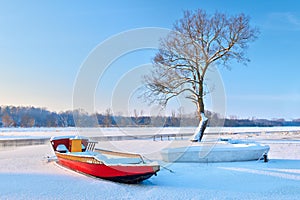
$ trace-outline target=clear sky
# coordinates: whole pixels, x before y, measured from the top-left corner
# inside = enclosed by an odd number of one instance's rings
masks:
[[[249,46],[248,57],[252,60],[247,66],[233,63],[230,70],[220,69],[226,93],[226,115],[244,118],[284,118],[288,120],[300,118],[300,55],[299,51],[300,43],[300,1],[242,0],[238,1],[224,0],[205,1],[201,0],[172,1],[162,0],[140,1],[109,0],[95,1],[74,1],[68,0],[30,1],[0,0],[0,105],[30,106],[44,107],[54,111],[72,110],[72,97],[74,84],[82,64],[92,50],[100,43],[111,36],[130,29],[148,27],[172,28],[174,22],[182,16],[182,11],[187,9],[191,10],[201,8],[211,13],[215,12],[216,10],[230,14],[237,14],[242,12],[250,16],[252,25],[259,27],[261,33],[258,39]],[[116,81],[124,72],[119,68],[125,65],[128,70],[144,63],[149,63],[154,54],[153,50],[140,54],[123,56],[106,74],[106,80],[113,79],[116,73]],[[96,98],[96,105],[99,112],[103,112],[109,105],[104,92]],[[102,81],[98,87],[103,87],[109,90],[113,87],[111,82]]]

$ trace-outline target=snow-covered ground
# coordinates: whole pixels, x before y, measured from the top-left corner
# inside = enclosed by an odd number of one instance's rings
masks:
[[[260,161],[222,163],[165,163],[161,161],[159,150],[183,141],[171,141],[133,140],[121,141],[99,142],[98,147],[141,153],[147,158],[159,161],[166,169],[162,168],[158,174],[138,185],[127,185],[89,177],[63,168],[52,162],[48,162],[47,156],[53,156],[54,154],[49,144],[19,147],[0,148],[0,199],[153,199],[273,199],[300,199],[300,136],[294,132],[288,133],[285,129],[282,133],[277,133],[235,134],[221,135],[224,137],[248,139],[261,142],[270,145],[269,162],[265,163]],[[30,136],[70,135],[73,130],[45,131],[41,135],[39,131],[29,131],[12,131],[2,132],[1,135]],[[167,170],[171,169],[174,173]]]

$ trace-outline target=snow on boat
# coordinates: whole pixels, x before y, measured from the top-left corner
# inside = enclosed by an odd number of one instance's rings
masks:
[[[160,166],[155,162],[149,163],[145,163],[141,155],[137,154],[126,153],[104,150],[99,149],[95,149],[95,142],[90,141],[88,138],[80,136],[63,136],[61,137],[52,137],[50,140],[51,143],[58,160],[59,164],[66,167],[79,172],[96,177],[113,181],[124,183],[138,183],[149,178],[154,175],[160,170]]]
[[[244,161],[257,160],[261,159],[265,156],[266,157],[268,152],[270,148],[268,145],[263,145],[259,143],[239,140],[223,139],[218,140],[220,141],[210,142],[192,142],[187,146],[176,147],[166,148],[161,150],[161,154],[164,161],[169,162],[216,162],[233,162]]]

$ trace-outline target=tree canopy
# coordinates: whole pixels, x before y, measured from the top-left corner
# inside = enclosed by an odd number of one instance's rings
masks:
[[[161,39],[159,50],[153,60],[154,68],[150,74],[145,76],[146,90],[144,96],[152,102],[157,102],[165,106],[169,100],[182,94],[193,102],[197,106],[197,110],[200,120],[205,117],[204,113],[205,109],[204,102],[204,97],[207,93],[204,87],[205,81],[205,76],[208,70],[213,64],[229,67],[230,61],[234,60],[246,64],[249,60],[246,55],[246,51],[250,42],[252,42],[257,38],[258,32],[257,28],[252,28],[250,24],[250,18],[243,13],[230,16],[226,14],[217,12],[211,15],[203,10],[199,9],[194,11],[185,11],[183,17],[175,23],[174,28],[167,37]]]

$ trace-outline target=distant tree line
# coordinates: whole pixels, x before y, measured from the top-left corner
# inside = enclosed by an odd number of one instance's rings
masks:
[[[119,115],[115,116],[109,108],[103,113],[88,114],[88,113],[82,110],[67,111],[58,113],[49,111],[44,108],[26,107],[4,106],[0,106],[0,127],[75,127],[77,123],[75,124],[74,115],[81,116],[75,120],[80,120],[80,124],[87,127],[91,127],[95,125],[91,123],[96,119],[98,123],[97,126],[104,127],[114,127],[118,126],[123,127],[135,127],[139,126],[160,127],[176,127],[183,126],[181,127],[197,126],[199,121],[196,113],[192,114],[185,114],[172,112],[170,116],[144,116],[142,110],[139,114],[135,109],[132,116],[123,116]],[[272,126],[300,126],[300,119],[296,119],[291,121],[286,121],[282,119],[266,120],[268,119],[239,119],[235,117],[230,117],[232,118],[225,119],[224,126],[230,127],[255,126],[265,127]],[[222,120],[218,114],[207,111],[206,114],[211,121]]]

